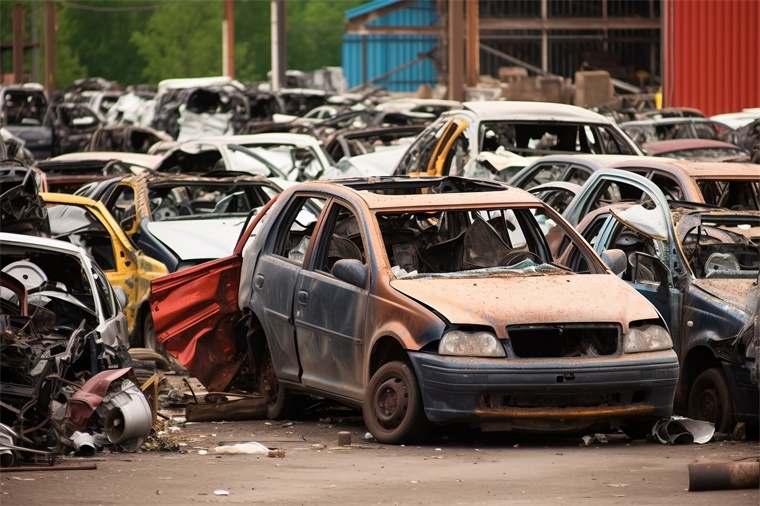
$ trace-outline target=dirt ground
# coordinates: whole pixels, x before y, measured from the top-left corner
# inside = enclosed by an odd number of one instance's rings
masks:
[[[449,430],[428,444],[416,446],[385,446],[365,438],[366,429],[357,413],[334,409],[316,410],[307,420],[290,422],[245,421],[231,422],[168,423],[161,440],[175,445],[180,451],[103,452],[88,458],[64,457],[58,463],[73,465],[96,463],[97,470],[0,473],[0,505],[134,504],[179,505],[198,503],[247,504],[540,504],[625,504],[760,505],[759,490],[688,492],[688,464],[697,461],[729,461],[760,456],[758,441],[721,441],[703,445],[671,446],[629,439],[621,434],[608,434],[608,443],[583,446],[579,437],[551,437]],[[284,451],[284,457],[216,454],[215,447],[251,441]],[[350,431],[352,446],[338,447],[338,432]],[[183,409],[161,408],[170,417],[181,417]]]

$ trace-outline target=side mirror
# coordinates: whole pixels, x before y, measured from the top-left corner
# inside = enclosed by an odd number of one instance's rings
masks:
[[[127,306],[128,302],[127,296],[125,290],[120,286],[114,286],[113,288],[114,294],[119,304],[120,308],[124,308]]]
[[[616,276],[621,277],[627,267],[627,258],[625,252],[619,249],[610,249],[608,250],[604,250],[601,254],[601,258],[604,262]]]
[[[366,288],[368,273],[368,267],[359,260],[353,259],[342,259],[335,263],[331,271],[334,276],[339,279],[359,288]]]

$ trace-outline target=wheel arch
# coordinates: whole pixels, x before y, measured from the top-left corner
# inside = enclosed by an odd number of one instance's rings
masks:
[[[391,335],[383,335],[376,339],[373,344],[369,359],[365,380],[365,384],[367,384],[376,371],[386,363],[396,360],[403,361],[411,366],[407,351],[399,339]]]
[[[707,346],[698,346],[691,349],[683,360],[679,382],[679,396],[683,401],[684,405],[688,404],[688,398],[691,387],[696,379],[702,371],[715,367],[722,368],[720,360],[715,355]]]

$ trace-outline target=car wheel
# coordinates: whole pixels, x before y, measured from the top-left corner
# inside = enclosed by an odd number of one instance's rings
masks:
[[[710,368],[699,374],[693,384],[689,394],[689,405],[688,409],[689,417],[694,419],[714,422],[716,431],[724,433],[731,433],[735,424],[732,397],[728,383],[724,373],[720,368]]]
[[[430,423],[424,413],[422,400],[416,376],[409,365],[400,361],[393,361],[382,366],[372,377],[365,392],[363,415],[368,429],[379,442],[387,444],[398,444],[413,443],[424,439],[430,429]]]
[[[163,354],[162,347],[156,342],[154,323],[151,315],[147,312],[142,321],[142,330],[143,346],[155,352]]]
[[[268,347],[264,346],[256,370],[256,374],[259,392],[266,399],[267,413],[267,418],[276,420],[288,418],[293,418],[296,413],[297,406],[292,394],[280,384],[275,372],[274,367]]]

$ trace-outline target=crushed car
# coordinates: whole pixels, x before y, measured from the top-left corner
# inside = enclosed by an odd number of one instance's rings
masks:
[[[595,209],[582,220],[576,229],[600,252],[613,248],[625,250],[628,264],[622,277],[654,304],[667,321],[680,362],[679,385],[676,398],[676,407],[691,418],[713,422],[717,431],[731,434],[737,421],[757,426],[760,417],[758,379],[760,367],[760,341],[756,324],[760,307],[760,211],[732,210],[690,203],[669,201],[654,183],[634,174],[617,171],[600,171],[591,183],[598,189],[611,182],[618,187],[631,187],[620,192],[632,196],[634,187],[640,194],[639,198]],[[569,267],[580,270],[582,260],[578,257],[564,259]]]
[[[613,424],[638,437],[648,432],[657,418],[670,417],[677,379],[678,363],[665,322],[645,298],[614,275],[626,266],[622,251],[605,251],[606,265],[557,213],[527,192],[490,181],[455,178],[387,178],[302,183],[286,190],[248,221],[232,256],[153,280],[151,306],[158,341],[210,390],[224,391],[237,379],[246,378],[265,396],[269,418],[287,417],[296,412],[302,394],[329,398],[363,410],[365,423],[374,437],[382,443],[397,444],[424,440],[432,424],[462,424],[489,430],[572,432]],[[586,262],[582,271],[571,271],[553,257],[536,218],[543,215],[555,220],[567,240]]]
[[[14,444],[34,451],[46,453],[51,447],[57,448],[64,437],[58,425],[62,419],[61,407],[66,398],[65,389],[83,375],[88,377],[108,369],[118,369],[132,364],[128,352],[126,319],[120,307],[124,300],[124,291],[112,288],[103,272],[81,248],[58,240],[0,232],[3,253],[0,259],[0,309],[0,398],[0,422],[14,434]]]

